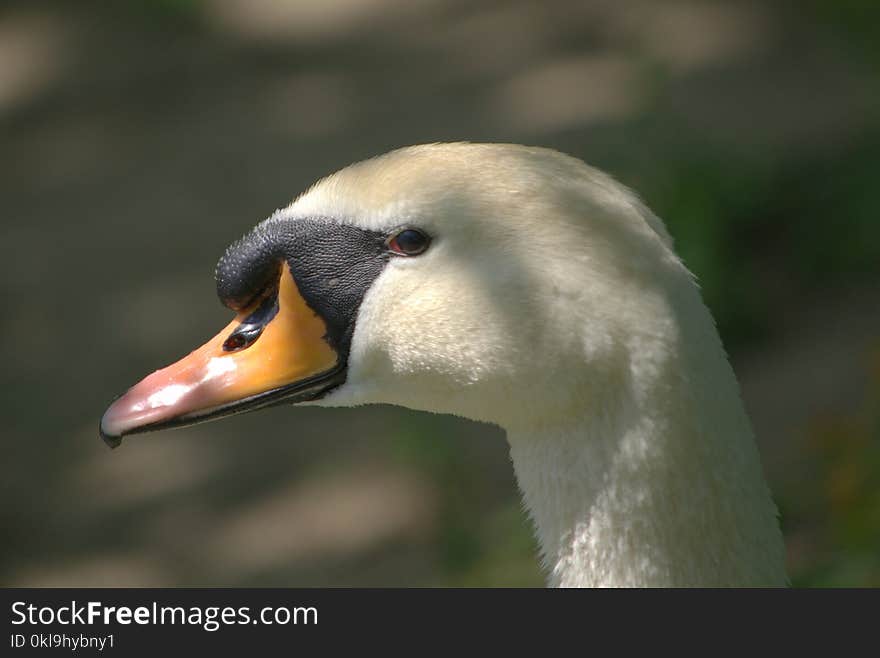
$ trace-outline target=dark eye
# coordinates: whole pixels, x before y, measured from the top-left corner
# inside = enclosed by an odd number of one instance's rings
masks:
[[[394,253],[401,255],[412,256],[418,255],[424,252],[430,244],[430,237],[418,229],[406,228],[392,235],[387,242],[388,249]]]

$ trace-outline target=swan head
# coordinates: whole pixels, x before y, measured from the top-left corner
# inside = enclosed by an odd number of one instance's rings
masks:
[[[569,416],[574,408],[599,411],[613,393],[631,384],[633,351],[650,342],[662,347],[678,339],[669,299],[694,284],[675,254],[663,225],[627,189],[576,159],[548,149],[510,145],[455,143],[408,147],[350,166],[322,180],[232,245],[220,261],[216,273],[218,295],[238,315],[214,339],[178,362],[145,378],[113,403],[101,421],[101,435],[114,446],[123,435],[199,422],[280,403],[348,406],[380,402],[457,415],[507,426]]]

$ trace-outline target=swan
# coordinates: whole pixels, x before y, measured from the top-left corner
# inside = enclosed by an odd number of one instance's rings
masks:
[[[114,448],[129,434],[191,424],[278,404],[295,403],[329,407],[384,403],[490,422],[505,429],[516,478],[533,524],[549,586],[786,586],[780,525],[733,372],[693,276],[677,256],[664,224],[629,189],[578,159],[549,149],[505,144],[448,143],[407,147],[352,165],[320,181],[230,246],[218,263],[215,275],[219,299],[237,315],[216,337],[176,363],[150,375],[113,402],[100,421],[101,437]]]

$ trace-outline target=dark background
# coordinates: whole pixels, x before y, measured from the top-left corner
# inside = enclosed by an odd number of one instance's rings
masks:
[[[556,147],[607,170],[637,191],[665,219],[684,258],[701,282],[741,381],[786,533],[789,570],[795,585],[880,585],[880,17],[873,2],[810,0],[801,3],[625,0],[605,1],[328,0],[277,2],[266,0],[81,1],[0,3],[0,335],[2,435],[0,581],[3,585],[540,585],[542,581],[501,430],[461,420],[381,407],[346,410],[278,409],[188,429],[135,438],[113,453],[97,439],[97,421],[109,400],[141,376],[189,351],[229,320],[214,295],[213,266],[228,243],[320,177],[354,161],[406,144],[443,140],[510,141]]]

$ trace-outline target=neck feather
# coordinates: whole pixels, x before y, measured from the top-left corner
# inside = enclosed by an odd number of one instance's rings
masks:
[[[606,396],[599,412],[596,405],[575,422],[534,421],[507,428],[513,463],[524,500],[534,522],[551,584],[562,586],[776,586],[785,585],[784,550],[775,507],[764,479],[752,431],[741,403],[737,383],[706,312],[711,330],[681,337],[681,345],[659,364],[654,357],[649,368],[636,354],[629,359],[630,381]]]

